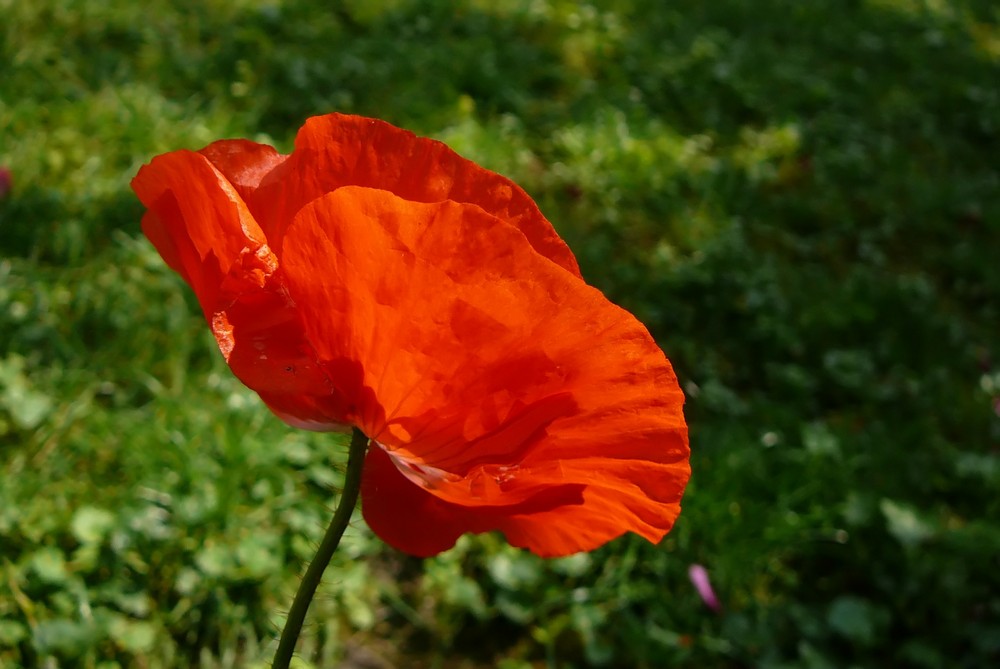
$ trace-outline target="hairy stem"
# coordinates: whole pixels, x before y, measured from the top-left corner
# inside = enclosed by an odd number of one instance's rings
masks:
[[[288,669],[309,606],[321,581],[322,575],[329,563],[348,525],[360,491],[362,470],[369,439],[360,431],[355,428],[352,436],[343,491],[332,520],[315,555],[301,581],[282,632],[272,665],[272,669]]]

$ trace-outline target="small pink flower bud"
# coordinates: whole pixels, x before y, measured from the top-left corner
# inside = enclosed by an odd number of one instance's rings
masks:
[[[692,564],[689,568],[688,573],[691,581],[706,606],[717,613],[721,612],[722,607],[711,585],[707,569],[703,566],[698,564]]]

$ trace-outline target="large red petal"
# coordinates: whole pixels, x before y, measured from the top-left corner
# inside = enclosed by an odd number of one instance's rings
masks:
[[[683,398],[668,362],[640,323],[576,277],[537,255],[517,229],[474,206],[449,202],[423,204],[405,201],[385,191],[344,187],[304,207],[288,231],[282,257],[288,292],[301,309],[306,336],[321,361],[357,361],[366,395],[358,395],[356,423],[387,450],[405,482],[429,492],[440,502],[472,512],[481,526],[502,529],[516,541],[544,555],[571,552],[630,530],[656,540],[672,526],[688,474],[686,429],[681,409]],[[506,512],[558,485],[585,485],[584,503],[544,512],[567,521],[557,531],[541,532],[540,511]],[[579,520],[589,523],[587,531],[565,529]]]
[[[429,203],[447,200],[475,205],[520,229],[535,250],[579,277],[579,270],[573,254],[532,200],[517,184],[460,156],[440,141],[423,138],[379,120],[339,114],[311,117],[299,131],[293,153],[280,167],[269,173],[249,200],[250,207],[267,233],[272,248],[280,250],[285,231],[299,210],[309,202],[340,187],[353,185],[387,190],[406,200]]]

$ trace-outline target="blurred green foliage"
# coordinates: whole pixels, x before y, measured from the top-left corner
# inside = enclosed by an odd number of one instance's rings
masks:
[[[134,3],[99,0],[0,1],[0,164],[13,172],[13,189],[0,203],[0,661],[3,667],[263,667],[296,582],[334,503],[346,449],[337,438],[294,432],[278,422],[226,370],[189,294],[137,232],[141,209],[126,185],[138,166],[157,153],[235,135],[269,141],[286,150],[304,117],[336,110],[375,116],[445,140],[463,154],[522,183],[572,245],[589,279],[647,323],[674,363],[687,393],[695,472],[680,523],[659,547],[626,537],[592,554],[545,562],[506,546],[498,536],[466,537],[450,553],[422,562],[385,549],[357,519],[327,576],[301,648],[304,667],[382,660],[390,667],[982,667],[1000,664],[1000,11],[991,0],[764,0],[442,1],[168,0]],[[685,574],[690,563],[706,564],[725,610],[717,616],[702,605]]]

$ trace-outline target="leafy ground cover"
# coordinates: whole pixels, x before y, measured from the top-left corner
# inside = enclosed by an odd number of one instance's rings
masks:
[[[328,573],[300,654],[309,666],[504,667],[983,667],[1000,663],[1000,93],[1000,10],[989,0],[538,1],[351,0],[337,5],[300,0],[0,2],[0,164],[13,172],[13,186],[0,205],[0,667],[263,667],[300,570],[325,526],[342,475],[344,443],[287,429],[227,372],[186,291],[137,232],[141,209],[126,185],[139,166],[156,153],[244,135],[286,148],[304,117],[335,110],[377,116],[446,141],[462,153],[521,182],[571,244],[589,279],[647,323],[675,364],[687,392],[695,473],[678,527],[659,547],[626,538],[592,554],[545,562],[508,547],[497,536],[467,537],[448,554],[421,562],[386,549],[357,521]],[[725,608],[717,616],[702,604],[686,577],[692,562],[707,566]]]

